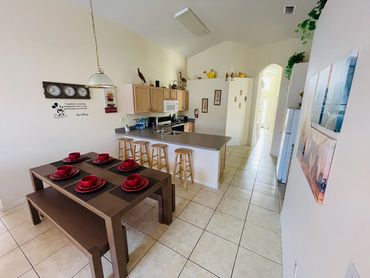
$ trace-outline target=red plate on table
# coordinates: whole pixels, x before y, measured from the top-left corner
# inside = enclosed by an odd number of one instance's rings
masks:
[[[60,176],[54,174],[56,173],[49,175],[50,179],[57,181],[59,180],[63,180],[76,176],[80,171],[80,169],[73,167],[73,170],[72,168],[71,173],[65,176]]]
[[[136,192],[141,190],[145,188],[149,185],[149,179],[145,177],[142,177],[142,180],[140,184],[136,186],[127,186],[124,181],[121,186],[122,190],[126,191],[127,192]]]
[[[84,187],[79,183],[78,182],[75,186],[75,191],[79,193],[88,193],[93,192],[101,188],[106,185],[106,180],[99,178],[98,177],[96,184],[90,187]]]
[[[98,159],[98,158],[92,160],[92,163],[99,165],[105,164],[110,162],[114,160],[114,158],[110,156],[109,159],[105,160],[102,160],[104,161]]]
[[[122,164],[118,165],[117,168],[119,171],[125,172],[129,172],[137,169],[140,167],[140,164],[136,163],[135,166],[128,168],[123,167]]]
[[[72,159],[68,157],[63,159],[62,162],[71,164],[80,162],[84,160],[85,160],[86,157],[85,156],[81,156],[77,159],[73,160]]]

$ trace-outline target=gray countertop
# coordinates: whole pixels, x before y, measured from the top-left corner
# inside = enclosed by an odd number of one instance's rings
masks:
[[[178,135],[162,135],[153,133],[151,128],[140,130],[133,130],[126,132],[124,128],[115,129],[116,134],[122,134],[128,136],[136,137],[151,140],[161,141],[167,143],[193,147],[197,148],[213,150],[220,150],[232,137],[206,134],[184,132]]]

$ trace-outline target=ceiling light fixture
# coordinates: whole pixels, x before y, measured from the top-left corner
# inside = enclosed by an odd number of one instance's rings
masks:
[[[92,0],[90,0],[90,10],[92,23],[94,39],[95,45],[96,59],[98,71],[89,77],[88,81],[86,86],[90,88],[110,88],[115,87],[111,79],[106,75],[105,75],[103,70],[100,66],[100,63],[98,49],[98,43],[96,33],[93,5]]]
[[[197,16],[190,8],[186,8],[180,11],[181,12],[176,13],[174,17],[182,23],[189,31],[198,36],[201,36],[209,32],[209,30],[206,26]]]

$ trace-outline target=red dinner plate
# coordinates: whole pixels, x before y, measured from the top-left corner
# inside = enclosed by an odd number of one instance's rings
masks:
[[[69,164],[76,163],[80,162],[84,160],[85,160],[86,157],[84,156],[80,156],[78,159],[74,160],[72,160],[68,157],[65,158],[61,161],[65,163],[71,163]]]
[[[142,177],[142,181],[140,185],[134,187],[126,186],[125,183],[122,183],[121,187],[124,191],[129,192],[134,192],[139,191],[145,188],[149,185],[149,179],[145,178],[147,177]]]
[[[54,174],[49,175],[50,179],[58,181],[58,180],[62,180],[70,178],[77,175],[80,171],[80,169],[74,167],[71,171],[72,172],[68,175],[64,176],[58,176]]]
[[[94,186],[88,187],[84,187],[79,184],[81,183],[77,183],[75,187],[75,191],[81,193],[89,193],[97,190],[101,188],[106,185],[106,180],[100,178],[99,177],[97,182]]]
[[[109,159],[102,161],[97,158],[93,160],[92,159],[92,163],[100,165],[103,164],[105,164],[114,160],[114,158],[110,156]]]
[[[141,166],[137,163],[136,164],[134,167],[128,168],[124,168],[121,163],[119,166],[118,164],[117,168],[118,170],[124,172],[129,172],[137,169]]]

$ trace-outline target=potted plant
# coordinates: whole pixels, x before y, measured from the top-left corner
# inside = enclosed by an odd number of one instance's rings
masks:
[[[292,72],[292,71],[294,64],[299,63],[300,63],[304,60],[305,56],[305,52],[301,52],[299,53],[295,53],[289,58],[288,63],[285,69],[284,74],[287,78],[289,80],[290,80]]]

